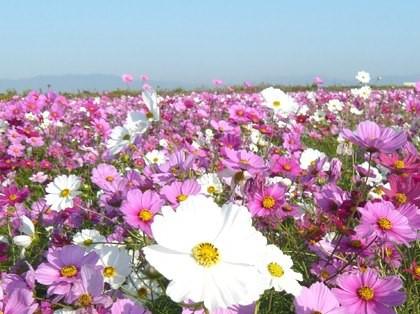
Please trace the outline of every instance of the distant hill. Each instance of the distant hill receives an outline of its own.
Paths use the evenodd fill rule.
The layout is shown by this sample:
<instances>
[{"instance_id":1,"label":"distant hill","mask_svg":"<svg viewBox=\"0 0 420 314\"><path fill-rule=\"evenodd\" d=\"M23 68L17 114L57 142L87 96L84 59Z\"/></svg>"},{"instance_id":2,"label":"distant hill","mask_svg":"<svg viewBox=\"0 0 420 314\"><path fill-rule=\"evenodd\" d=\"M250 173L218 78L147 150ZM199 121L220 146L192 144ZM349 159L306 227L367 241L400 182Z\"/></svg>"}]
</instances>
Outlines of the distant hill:
<instances>
[{"instance_id":1,"label":"distant hill","mask_svg":"<svg viewBox=\"0 0 420 314\"><path fill-rule=\"evenodd\" d=\"M122 82L120 76L109 74L70 74L66 75L42 75L29 78L15 79L0 79L0 93L9 90L15 90L19 92L30 90L40 90L45 91L49 88L54 91L67 92L92 91L94 92L107 91L119 89L126 89L127 85ZM252 82L255 84L264 83L267 85L276 84L289 85L308 85L312 83L313 76L282 76L278 77L274 77L256 82ZM405 82L414 82L420 80L420 74L418 75L390 76L384 76L379 79L376 76L372 78L371 84L385 85L401 85ZM192 82L188 83L184 82L168 81L151 81L150 84L156 88L171 89L180 88L189 89L203 87L211 87L211 82L204 84L201 82ZM327 85L357 85L357 83L353 78L347 79L343 79L331 77L322 77ZM138 80L130 84L130 89L139 89L142 83ZM235 82L226 82L226 84L234 84L239 85L243 83L239 81Z\"/></svg>"}]
</instances>

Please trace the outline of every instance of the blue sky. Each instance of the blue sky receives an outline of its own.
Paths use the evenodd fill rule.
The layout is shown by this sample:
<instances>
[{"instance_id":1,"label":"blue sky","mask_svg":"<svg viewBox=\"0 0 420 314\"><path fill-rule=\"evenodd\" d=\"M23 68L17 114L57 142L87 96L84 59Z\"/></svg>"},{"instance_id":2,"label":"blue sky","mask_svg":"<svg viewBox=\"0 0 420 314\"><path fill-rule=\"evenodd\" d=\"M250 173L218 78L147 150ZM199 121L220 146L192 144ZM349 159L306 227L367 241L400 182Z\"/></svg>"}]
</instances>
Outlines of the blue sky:
<instances>
[{"instance_id":1,"label":"blue sky","mask_svg":"<svg viewBox=\"0 0 420 314\"><path fill-rule=\"evenodd\" d=\"M257 82L275 80L279 77L298 77L319 74L324 77L339 78L352 78L357 70L364 69L375 75L420 75L420 0L393 1L389 0L315 1L270 0L260 1L233 0L229 1L159 0L148 1L86 0L61 1L53 0L2 0L0 4L0 78L20 78L46 74L50 75L103 73L116 74L127 72L138 75L146 72L156 80L191 82L207 82L214 78L220 78L232 83L247 80Z\"/></svg>"}]
</instances>

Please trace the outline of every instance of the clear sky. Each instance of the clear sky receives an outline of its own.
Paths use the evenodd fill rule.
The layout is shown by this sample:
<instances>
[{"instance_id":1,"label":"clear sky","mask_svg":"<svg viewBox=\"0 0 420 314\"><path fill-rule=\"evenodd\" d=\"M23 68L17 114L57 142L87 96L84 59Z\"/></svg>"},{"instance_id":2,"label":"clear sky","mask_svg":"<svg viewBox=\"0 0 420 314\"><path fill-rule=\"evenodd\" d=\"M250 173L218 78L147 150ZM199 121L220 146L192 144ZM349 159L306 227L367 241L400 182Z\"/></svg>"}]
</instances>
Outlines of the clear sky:
<instances>
[{"instance_id":1,"label":"clear sky","mask_svg":"<svg viewBox=\"0 0 420 314\"><path fill-rule=\"evenodd\" d=\"M0 78L21 78L47 74L85 74L98 73L111 74L132 73L136 75L146 73L156 80L189 82L193 81L204 82L217 78L233 82L246 80L255 81L267 81L286 76L295 77L319 74L326 77L353 78L356 71L364 69L375 75L420 75L420 0L351 0L346 1L318 0L297 1L289 0L219 0L203 1L187 0L145 0L0 0Z\"/></svg>"}]
</instances>

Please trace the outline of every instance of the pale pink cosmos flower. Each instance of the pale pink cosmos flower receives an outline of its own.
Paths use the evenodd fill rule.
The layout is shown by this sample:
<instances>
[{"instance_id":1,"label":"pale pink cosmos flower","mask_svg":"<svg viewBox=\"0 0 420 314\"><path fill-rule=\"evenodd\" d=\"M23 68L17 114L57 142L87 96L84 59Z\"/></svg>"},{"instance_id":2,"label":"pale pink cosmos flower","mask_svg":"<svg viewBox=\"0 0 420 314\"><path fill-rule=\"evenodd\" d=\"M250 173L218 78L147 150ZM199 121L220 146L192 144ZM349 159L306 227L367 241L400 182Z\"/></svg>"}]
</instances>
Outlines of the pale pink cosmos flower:
<instances>
[{"instance_id":1,"label":"pale pink cosmos flower","mask_svg":"<svg viewBox=\"0 0 420 314\"><path fill-rule=\"evenodd\" d=\"M133 76L131 74L125 73L127 74L123 74L122 77L121 76L123 82L127 84L130 84L133 80Z\"/></svg>"},{"instance_id":2,"label":"pale pink cosmos flower","mask_svg":"<svg viewBox=\"0 0 420 314\"><path fill-rule=\"evenodd\" d=\"M32 182L39 183L43 183L48 179L48 175L41 171L38 172L34 174L29 178Z\"/></svg>"}]
</instances>

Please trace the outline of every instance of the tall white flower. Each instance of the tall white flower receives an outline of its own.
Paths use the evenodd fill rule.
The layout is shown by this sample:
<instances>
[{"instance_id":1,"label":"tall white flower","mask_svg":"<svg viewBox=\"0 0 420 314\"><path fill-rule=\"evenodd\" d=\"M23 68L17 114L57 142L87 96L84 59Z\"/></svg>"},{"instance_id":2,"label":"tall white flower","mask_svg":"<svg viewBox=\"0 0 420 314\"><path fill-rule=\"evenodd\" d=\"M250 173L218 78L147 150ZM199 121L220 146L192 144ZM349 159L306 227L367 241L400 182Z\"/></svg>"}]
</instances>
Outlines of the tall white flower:
<instances>
[{"instance_id":1,"label":"tall white flower","mask_svg":"<svg viewBox=\"0 0 420 314\"><path fill-rule=\"evenodd\" d=\"M327 156L326 155L318 150L310 148L308 148L302 152L300 159L300 167L305 170L307 170L311 164L312 164L318 160L319 159L324 158Z\"/></svg>"},{"instance_id":2,"label":"tall white flower","mask_svg":"<svg viewBox=\"0 0 420 314\"><path fill-rule=\"evenodd\" d=\"M277 291L285 291L295 296L299 295L302 288L298 281L302 281L303 279L302 275L292 270L293 262L290 256L286 255L275 245L267 245L264 252L260 257L260 260L258 264L258 268L264 279L265 289L273 288Z\"/></svg>"},{"instance_id":3,"label":"tall white flower","mask_svg":"<svg viewBox=\"0 0 420 314\"><path fill-rule=\"evenodd\" d=\"M73 243L85 248L88 250L92 250L93 249L102 247L105 244L100 242L106 242L106 238L102 235L101 235L99 231L94 229L84 229L79 232L76 233L73 237Z\"/></svg>"},{"instance_id":4,"label":"tall white flower","mask_svg":"<svg viewBox=\"0 0 420 314\"><path fill-rule=\"evenodd\" d=\"M145 161L147 165L155 164L157 165L161 165L167 161L167 158L164 152L162 151L154 150L145 154Z\"/></svg>"},{"instance_id":5,"label":"tall white flower","mask_svg":"<svg viewBox=\"0 0 420 314\"><path fill-rule=\"evenodd\" d=\"M363 84L367 84L369 83L371 78L369 73L365 71L359 71L356 76L355 78L361 83Z\"/></svg>"},{"instance_id":6,"label":"tall white flower","mask_svg":"<svg viewBox=\"0 0 420 314\"><path fill-rule=\"evenodd\" d=\"M31 244L33 240L35 233L35 228L33 222L26 216L21 216L20 219L21 225L19 229L19 231L24 234L13 237L13 243L18 246L25 248L28 248Z\"/></svg>"},{"instance_id":7,"label":"tall white flower","mask_svg":"<svg viewBox=\"0 0 420 314\"><path fill-rule=\"evenodd\" d=\"M201 192L202 194L211 195L217 194L222 192L223 188L222 184L217 174L215 173L207 173L197 179L199 184L200 184L201 188Z\"/></svg>"},{"instance_id":8,"label":"tall white flower","mask_svg":"<svg viewBox=\"0 0 420 314\"><path fill-rule=\"evenodd\" d=\"M130 135L129 131L126 127L118 126L113 129L112 129L110 137L107 142L107 147L111 153L111 154L116 155L128 145L134 142L134 138Z\"/></svg>"},{"instance_id":9,"label":"tall white flower","mask_svg":"<svg viewBox=\"0 0 420 314\"><path fill-rule=\"evenodd\" d=\"M124 127L128 130L128 131L132 137L142 134L146 131L149 126L149 122L147 117L143 112L137 111L131 111L127 113L126 123L125 121Z\"/></svg>"},{"instance_id":10,"label":"tall white flower","mask_svg":"<svg viewBox=\"0 0 420 314\"><path fill-rule=\"evenodd\" d=\"M343 110L344 106L344 105L340 100L336 99L330 99L332 100L328 101L327 106L328 110L334 113L337 113Z\"/></svg>"},{"instance_id":11,"label":"tall white flower","mask_svg":"<svg viewBox=\"0 0 420 314\"><path fill-rule=\"evenodd\" d=\"M142 92L142 97L145 104L149 111L148 118L152 118L155 122L160 120L160 113L157 95L156 91L155 91L151 89L147 89Z\"/></svg>"},{"instance_id":12,"label":"tall white flower","mask_svg":"<svg viewBox=\"0 0 420 314\"><path fill-rule=\"evenodd\" d=\"M295 100L290 96L283 92L282 90L271 87L269 87L260 92L264 100L264 105L272 109L282 117L288 117L290 113L298 112L299 107Z\"/></svg>"},{"instance_id":13,"label":"tall white flower","mask_svg":"<svg viewBox=\"0 0 420 314\"><path fill-rule=\"evenodd\" d=\"M170 281L166 293L176 302L204 302L205 307L211 312L218 308L227 308L233 304L247 305L258 299L263 289L260 275L256 268L257 257L265 247L266 239L252 225L250 213L245 207L234 204L228 204L220 208L213 200L202 195L197 195L190 197L178 207L176 211L169 207L164 207L161 215L156 216L152 228L153 234L157 243L143 249L148 262Z\"/></svg>"},{"instance_id":14,"label":"tall white flower","mask_svg":"<svg viewBox=\"0 0 420 314\"><path fill-rule=\"evenodd\" d=\"M59 211L69 208L73 206L73 201L74 197L80 194L79 187L80 189L81 182L80 178L74 175L66 176L68 175L62 175L55 178L53 182L49 183L46 188L46 192L48 193L45 197L47 205L49 205L52 210Z\"/></svg>"},{"instance_id":15,"label":"tall white flower","mask_svg":"<svg viewBox=\"0 0 420 314\"><path fill-rule=\"evenodd\" d=\"M103 267L103 271L104 281L110 284L113 289L118 289L124 282L126 278L131 272L131 257L124 248L120 248L116 246L104 246L99 249L95 250L99 256L98 266L99 265Z\"/></svg>"}]
</instances>

